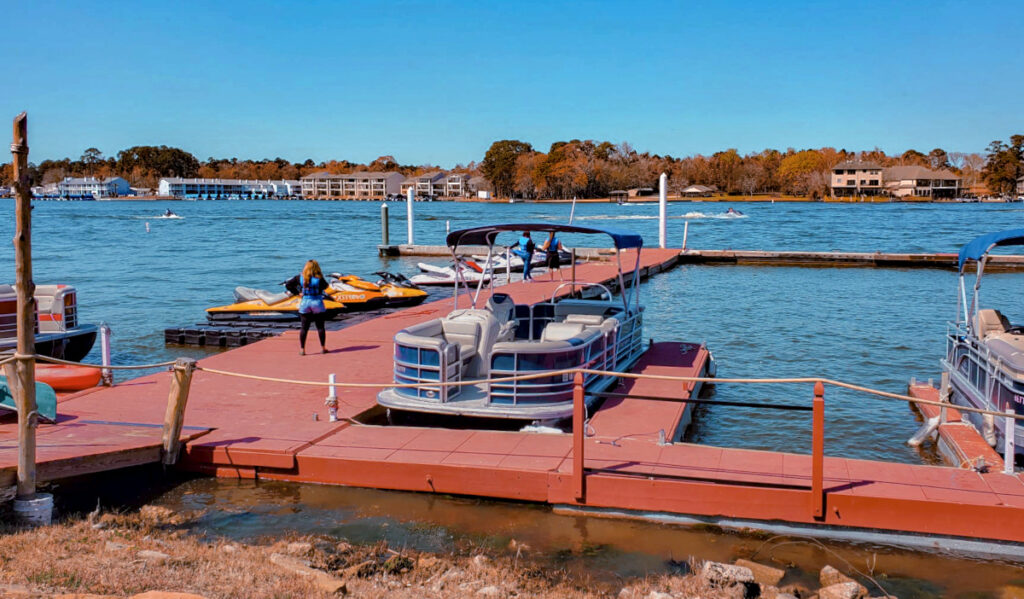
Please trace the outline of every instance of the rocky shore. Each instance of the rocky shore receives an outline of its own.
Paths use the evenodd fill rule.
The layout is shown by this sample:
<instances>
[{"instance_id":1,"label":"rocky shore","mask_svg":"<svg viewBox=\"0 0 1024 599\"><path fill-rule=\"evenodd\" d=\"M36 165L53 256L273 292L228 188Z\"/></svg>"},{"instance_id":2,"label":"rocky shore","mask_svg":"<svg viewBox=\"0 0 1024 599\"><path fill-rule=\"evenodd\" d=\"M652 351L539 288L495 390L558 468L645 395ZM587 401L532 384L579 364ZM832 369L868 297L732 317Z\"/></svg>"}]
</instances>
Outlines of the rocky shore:
<instances>
[{"instance_id":1,"label":"rocky shore","mask_svg":"<svg viewBox=\"0 0 1024 599\"><path fill-rule=\"evenodd\" d=\"M806 599L857 599L886 595L869 580L854 580L829 565L820 572L819 588L785 583L786 571L772 565L744 560L731 564L691 561L673 563L674 574L659 574L644 578L601 582L530 561L530 549L513 541L501 555L434 554L389 547L385 542L363 547L326 537L294 538L249 544L191 534L188 523L197 515L179 514L158 506L147 506L132 514L96 514L35 529L4 528L0 537L0 597L31 597L169 599L268 597L306 597L481 598L530 597L647 599L726 598Z\"/></svg>"}]
</instances>

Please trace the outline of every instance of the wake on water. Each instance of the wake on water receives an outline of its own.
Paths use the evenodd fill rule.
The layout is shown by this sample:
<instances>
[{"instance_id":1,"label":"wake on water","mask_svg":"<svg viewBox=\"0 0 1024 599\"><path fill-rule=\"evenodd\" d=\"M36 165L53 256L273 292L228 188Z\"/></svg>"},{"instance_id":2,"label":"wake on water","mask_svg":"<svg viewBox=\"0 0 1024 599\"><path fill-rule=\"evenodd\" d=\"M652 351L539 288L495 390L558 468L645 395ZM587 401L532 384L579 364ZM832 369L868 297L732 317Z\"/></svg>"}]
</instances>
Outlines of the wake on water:
<instances>
[{"instance_id":1,"label":"wake on water","mask_svg":"<svg viewBox=\"0 0 1024 599\"><path fill-rule=\"evenodd\" d=\"M670 215L666 217L669 219L685 219L689 220L708 219L728 220L748 218L746 214L714 213L705 213L704 212L689 212L683 215ZM575 220L658 220L658 215L594 215L592 216L577 216Z\"/></svg>"}]
</instances>

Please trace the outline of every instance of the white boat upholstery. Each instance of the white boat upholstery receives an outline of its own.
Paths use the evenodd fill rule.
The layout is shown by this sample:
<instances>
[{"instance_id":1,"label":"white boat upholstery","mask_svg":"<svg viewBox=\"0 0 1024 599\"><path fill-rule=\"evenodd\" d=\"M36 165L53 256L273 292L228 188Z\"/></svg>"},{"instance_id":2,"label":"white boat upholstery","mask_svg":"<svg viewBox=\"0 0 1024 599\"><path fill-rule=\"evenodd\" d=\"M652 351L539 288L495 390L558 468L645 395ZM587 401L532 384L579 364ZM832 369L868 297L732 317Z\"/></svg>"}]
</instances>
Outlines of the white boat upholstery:
<instances>
[{"instance_id":1,"label":"white boat upholstery","mask_svg":"<svg viewBox=\"0 0 1024 599\"><path fill-rule=\"evenodd\" d=\"M974 330L975 334L978 338L983 340L988 338L993 335L1005 333L1011 328L1008 319L1001 313L997 310L993 309L978 310L974 325Z\"/></svg>"},{"instance_id":2,"label":"white boat upholstery","mask_svg":"<svg viewBox=\"0 0 1024 599\"><path fill-rule=\"evenodd\" d=\"M459 345L461 360L466 361L477 355L481 334L480 323L469 319L452 319L447 318L440 320L444 338L447 342Z\"/></svg>"},{"instance_id":3,"label":"white boat upholstery","mask_svg":"<svg viewBox=\"0 0 1024 599\"><path fill-rule=\"evenodd\" d=\"M561 322L552 322L547 325L542 332L541 339L542 342L553 341L564 341L569 340L575 337L582 336L585 326L579 323Z\"/></svg>"},{"instance_id":4,"label":"white boat upholstery","mask_svg":"<svg viewBox=\"0 0 1024 599\"><path fill-rule=\"evenodd\" d=\"M999 357L1002 362L1017 371L1024 372L1024 335L1016 335L1011 333L995 334L986 339L985 344L995 356Z\"/></svg>"},{"instance_id":5,"label":"white boat upholstery","mask_svg":"<svg viewBox=\"0 0 1024 599\"><path fill-rule=\"evenodd\" d=\"M426 349L431 349L445 354L447 360L453 362L457 359L457 354L460 350L460 346L456 343L451 343L445 338L441 320L435 319L426 322L411 326L398 332L395 336L395 342L401 345Z\"/></svg>"},{"instance_id":6,"label":"white boat upholstery","mask_svg":"<svg viewBox=\"0 0 1024 599\"><path fill-rule=\"evenodd\" d=\"M565 317L564 323L576 323L588 326L598 326L604 323L606 319L603 316L595 314L570 314Z\"/></svg>"}]
</instances>

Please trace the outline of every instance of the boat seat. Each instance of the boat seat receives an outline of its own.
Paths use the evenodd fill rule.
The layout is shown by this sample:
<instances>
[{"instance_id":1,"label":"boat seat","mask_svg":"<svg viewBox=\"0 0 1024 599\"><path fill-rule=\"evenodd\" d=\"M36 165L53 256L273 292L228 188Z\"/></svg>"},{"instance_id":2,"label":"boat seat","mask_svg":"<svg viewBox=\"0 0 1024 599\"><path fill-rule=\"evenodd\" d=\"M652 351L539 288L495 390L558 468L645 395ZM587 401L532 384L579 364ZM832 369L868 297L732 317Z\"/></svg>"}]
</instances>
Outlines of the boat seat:
<instances>
[{"instance_id":1,"label":"boat seat","mask_svg":"<svg viewBox=\"0 0 1024 599\"><path fill-rule=\"evenodd\" d=\"M978 338L983 340L993 335L1005 333L1011 328L1010 323L1006 317L996 309L982 309L977 312L974 329L975 334Z\"/></svg>"},{"instance_id":2,"label":"boat seat","mask_svg":"<svg viewBox=\"0 0 1024 599\"><path fill-rule=\"evenodd\" d=\"M497 293L487 300L486 309L492 313L500 326L514 319L514 303L509 295Z\"/></svg>"},{"instance_id":3,"label":"boat seat","mask_svg":"<svg viewBox=\"0 0 1024 599\"><path fill-rule=\"evenodd\" d=\"M461 318L452 319L446 318L440 321L444 338L447 342L459 345L460 349L460 359L465 363L478 354L477 348L480 338L480 325L477 321Z\"/></svg>"},{"instance_id":4,"label":"boat seat","mask_svg":"<svg viewBox=\"0 0 1024 599\"><path fill-rule=\"evenodd\" d=\"M999 358L1003 364L1007 365L1013 370L1020 372L1024 372L1024 335L1018 335L1010 333L994 334L986 340L986 345L993 354Z\"/></svg>"},{"instance_id":5,"label":"boat seat","mask_svg":"<svg viewBox=\"0 0 1024 599\"><path fill-rule=\"evenodd\" d=\"M570 314L565 317L564 323L572 323L581 324L587 326L600 326L606 320L603 316L596 314Z\"/></svg>"},{"instance_id":6,"label":"boat seat","mask_svg":"<svg viewBox=\"0 0 1024 599\"><path fill-rule=\"evenodd\" d=\"M584 325L579 323L551 322L543 329L541 337L541 342L556 341L565 341L582 335L584 330Z\"/></svg>"}]
</instances>

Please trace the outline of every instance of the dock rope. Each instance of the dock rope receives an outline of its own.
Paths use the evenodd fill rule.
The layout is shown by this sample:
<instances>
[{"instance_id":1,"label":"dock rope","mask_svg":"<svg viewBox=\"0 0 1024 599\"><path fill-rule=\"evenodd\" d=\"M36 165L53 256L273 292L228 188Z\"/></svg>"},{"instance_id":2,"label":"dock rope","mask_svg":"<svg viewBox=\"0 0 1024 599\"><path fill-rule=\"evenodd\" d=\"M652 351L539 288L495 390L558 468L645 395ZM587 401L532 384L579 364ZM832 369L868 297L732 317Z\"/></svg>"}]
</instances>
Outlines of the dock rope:
<instances>
[{"instance_id":1,"label":"dock rope","mask_svg":"<svg viewBox=\"0 0 1024 599\"><path fill-rule=\"evenodd\" d=\"M922 399L822 377L758 378L731 378L695 377L645 374L587 369L563 369L546 371L525 375L446 382L442 386L466 386L487 383L499 383L529 380L576 373L625 378L685 382L755 384L811 384L818 383L865 393L882 398L955 409L955 410L1024 420L1024 415L1010 414L1003 412L981 409ZM440 388L443 384L403 383L369 383L306 381L239 373L212 369L197 365L196 370L218 375L262 381L309 386L352 388Z\"/></svg>"},{"instance_id":2,"label":"dock rope","mask_svg":"<svg viewBox=\"0 0 1024 599\"><path fill-rule=\"evenodd\" d=\"M8 360L23 359L29 357L33 357L39 361L63 365L89 367L97 369L124 370L137 370L161 368L172 366L177 362L170 361L151 364L131 365L107 365L76 362L38 354L27 356L20 354L16 354Z\"/></svg>"},{"instance_id":3,"label":"dock rope","mask_svg":"<svg viewBox=\"0 0 1024 599\"><path fill-rule=\"evenodd\" d=\"M435 388L513 382L580 373L586 375L608 376L638 380L642 379L681 382L752 384L822 384L863 393L880 398L953 409L960 411L1013 419L1020 421L1024 419L1024 415L975 408L938 401L921 399L906 395L889 392L825 377L733 378L700 377L645 374L579 368L541 371L529 374L492 378L455 381L440 383L369 383L310 381L241 373L209 368L197 364L195 370L217 375L267 382L316 387L357 388ZM69 361L41 355L29 356L16 354L0 361L0 365L33 356L37 360L59 364L105 369L135 370L161 368L173 366L175 361L141 365L106 366Z\"/></svg>"}]
</instances>

